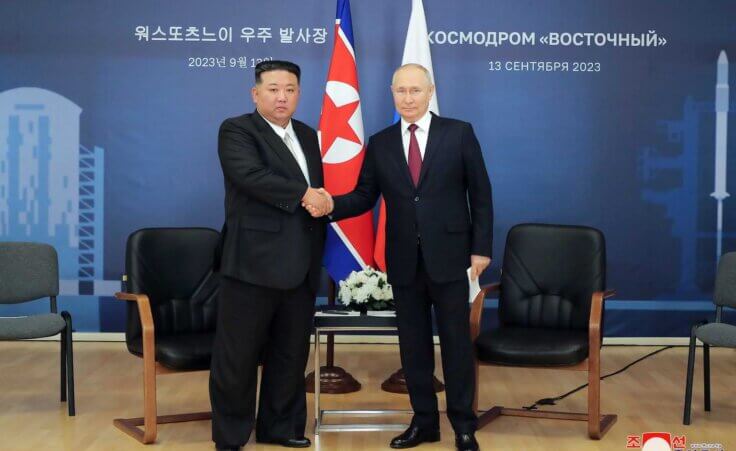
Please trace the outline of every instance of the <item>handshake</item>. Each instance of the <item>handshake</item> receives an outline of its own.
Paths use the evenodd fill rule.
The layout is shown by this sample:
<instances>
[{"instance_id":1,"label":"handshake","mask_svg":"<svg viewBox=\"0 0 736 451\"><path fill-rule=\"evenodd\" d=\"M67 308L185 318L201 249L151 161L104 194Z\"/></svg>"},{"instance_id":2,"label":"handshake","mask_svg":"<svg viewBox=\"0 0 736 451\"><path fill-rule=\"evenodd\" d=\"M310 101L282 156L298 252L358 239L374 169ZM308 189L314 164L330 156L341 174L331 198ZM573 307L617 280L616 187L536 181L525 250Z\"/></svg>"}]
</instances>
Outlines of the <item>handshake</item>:
<instances>
[{"instance_id":1,"label":"handshake","mask_svg":"<svg viewBox=\"0 0 736 451\"><path fill-rule=\"evenodd\" d=\"M315 218L321 217L329 214L334 210L334 203L331 195L323 188L315 188L309 187L304 195L302 199L301 205Z\"/></svg>"}]
</instances>

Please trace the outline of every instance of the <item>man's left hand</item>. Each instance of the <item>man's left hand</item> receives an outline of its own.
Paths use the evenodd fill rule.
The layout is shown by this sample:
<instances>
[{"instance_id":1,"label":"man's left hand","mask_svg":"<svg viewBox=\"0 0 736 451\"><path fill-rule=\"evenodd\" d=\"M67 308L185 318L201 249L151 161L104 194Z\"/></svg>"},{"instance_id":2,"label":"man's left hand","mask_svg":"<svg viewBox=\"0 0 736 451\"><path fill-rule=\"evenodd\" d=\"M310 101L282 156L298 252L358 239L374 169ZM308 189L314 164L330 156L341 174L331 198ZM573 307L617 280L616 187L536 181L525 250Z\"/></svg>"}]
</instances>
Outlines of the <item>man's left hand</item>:
<instances>
[{"instance_id":1,"label":"man's left hand","mask_svg":"<svg viewBox=\"0 0 736 451\"><path fill-rule=\"evenodd\" d=\"M490 264L491 260L489 257L477 255L471 255L471 280L476 280Z\"/></svg>"}]
</instances>

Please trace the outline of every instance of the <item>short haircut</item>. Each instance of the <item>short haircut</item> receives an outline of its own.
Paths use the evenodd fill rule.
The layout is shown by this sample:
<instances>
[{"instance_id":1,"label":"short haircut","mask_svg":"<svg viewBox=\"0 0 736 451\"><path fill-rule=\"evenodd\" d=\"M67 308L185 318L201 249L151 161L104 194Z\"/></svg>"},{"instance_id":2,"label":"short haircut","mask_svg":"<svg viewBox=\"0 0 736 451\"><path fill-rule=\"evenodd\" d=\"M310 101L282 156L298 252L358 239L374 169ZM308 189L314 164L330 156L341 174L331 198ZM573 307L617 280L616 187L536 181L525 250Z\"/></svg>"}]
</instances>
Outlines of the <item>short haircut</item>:
<instances>
[{"instance_id":1,"label":"short haircut","mask_svg":"<svg viewBox=\"0 0 736 451\"><path fill-rule=\"evenodd\" d=\"M289 61L277 60L266 60L259 63L255 66L255 83L260 84L262 80L260 75L265 72L280 70L286 71L295 75L299 84L301 71L298 65Z\"/></svg>"},{"instance_id":2,"label":"short haircut","mask_svg":"<svg viewBox=\"0 0 736 451\"><path fill-rule=\"evenodd\" d=\"M396 69L393 74L392 79L392 85L394 84L397 73L404 69L411 68L415 68L421 70L427 78L429 85L433 85L432 77L428 69L423 66L423 65L415 63L409 63L401 66Z\"/></svg>"}]
</instances>

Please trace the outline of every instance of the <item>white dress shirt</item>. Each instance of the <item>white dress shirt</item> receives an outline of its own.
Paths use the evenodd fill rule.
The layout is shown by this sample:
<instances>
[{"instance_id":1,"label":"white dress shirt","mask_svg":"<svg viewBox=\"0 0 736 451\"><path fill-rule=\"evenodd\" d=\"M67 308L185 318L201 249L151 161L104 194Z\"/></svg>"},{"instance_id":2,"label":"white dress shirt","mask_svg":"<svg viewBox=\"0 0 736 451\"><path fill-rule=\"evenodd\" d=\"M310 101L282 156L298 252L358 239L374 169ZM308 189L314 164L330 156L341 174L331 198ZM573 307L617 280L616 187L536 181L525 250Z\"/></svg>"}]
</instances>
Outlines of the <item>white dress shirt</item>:
<instances>
[{"instance_id":1,"label":"white dress shirt","mask_svg":"<svg viewBox=\"0 0 736 451\"><path fill-rule=\"evenodd\" d=\"M429 129L432 117L429 109L425 114L425 115L415 122L418 128L414 131L417 139L422 160L424 160L425 151L428 138ZM402 118L401 122L402 140L405 159L408 161L408 154L410 138L411 133L408 128L411 124Z\"/></svg>"},{"instance_id":2,"label":"white dress shirt","mask_svg":"<svg viewBox=\"0 0 736 451\"><path fill-rule=\"evenodd\" d=\"M306 158L292 125L291 119L285 128L271 122L261 115L266 122L271 126L274 131L285 143L291 152L299 166L308 184L311 185ZM287 136L288 134L288 141L287 142Z\"/></svg>"}]
</instances>

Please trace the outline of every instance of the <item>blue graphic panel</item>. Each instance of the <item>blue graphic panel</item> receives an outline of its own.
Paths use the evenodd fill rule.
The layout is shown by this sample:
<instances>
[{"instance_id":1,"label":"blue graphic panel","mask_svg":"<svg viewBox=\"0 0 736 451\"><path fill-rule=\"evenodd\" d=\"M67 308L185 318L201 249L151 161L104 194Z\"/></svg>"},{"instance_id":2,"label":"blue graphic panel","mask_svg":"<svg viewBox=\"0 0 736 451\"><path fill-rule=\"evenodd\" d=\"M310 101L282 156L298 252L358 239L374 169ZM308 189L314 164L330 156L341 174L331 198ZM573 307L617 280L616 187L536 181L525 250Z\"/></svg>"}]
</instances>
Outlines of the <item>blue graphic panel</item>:
<instances>
[{"instance_id":1,"label":"blue graphic panel","mask_svg":"<svg viewBox=\"0 0 736 451\"><path fill-rule=\"evenodd\" d=\"M600 228L607 236L609 285L619 293L606 320L610 333L621 336L686 335L688 321L708 312L718 254L736 250L736 209L729 194L736 176L734 151L736 99L728 91L736 79L732 62L736 57L736 3L731 1L605 0L600 2L509 0L491 2L424 0L441 114L473 122L493 185L496 216L494 262L484 281L497 277L507 230L519 222L583 224ZM216 152L218 127L224 118L252 111L253 66L262 59L291 59L302 66L301 98L296 117L315 127L318 122L334 32L335 2L312 0L297 2L263 2L255 9L238 0L205 3L188 0L174 2L20 2L0 2L0 215L0 240L33 240L54 244L60 256L62 303L73 312L78 331L122 330L125 306L109 297L120 287L127 234L144 226L205 226L219 229L223 220L223 180ZM366 137L386 127L394 110L389 88L392 72L401 60L411 1L378 0L351 4L355 47ZM35 306L0 307L0 314L26 314Z\"/></svg>"}]
</instances>

